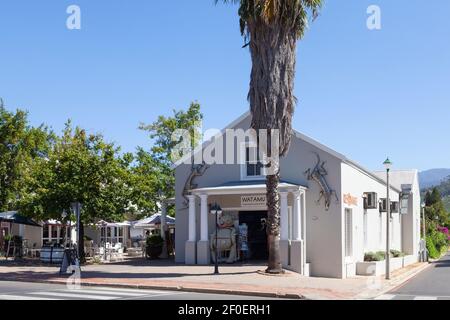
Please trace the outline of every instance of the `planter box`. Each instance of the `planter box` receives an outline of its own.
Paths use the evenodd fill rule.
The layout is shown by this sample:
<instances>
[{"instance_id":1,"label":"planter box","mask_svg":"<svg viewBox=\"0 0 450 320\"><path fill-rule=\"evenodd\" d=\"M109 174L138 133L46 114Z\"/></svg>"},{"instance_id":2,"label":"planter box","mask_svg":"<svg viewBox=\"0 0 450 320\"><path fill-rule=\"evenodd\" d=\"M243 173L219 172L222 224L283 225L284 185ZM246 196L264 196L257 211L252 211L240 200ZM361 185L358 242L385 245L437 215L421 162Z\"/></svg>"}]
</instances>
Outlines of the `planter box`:
<instances>
[{"instance_id":1,"label":"planter box","mask_svg":"<svg viewBox=\"0 0 450 320\"><path fill-rule=\"evenodd\" d=\"M384 259L383 261L365 262L358 262L356 265L356 273L357 275L368 276L377 276L381 275L385 273L385 269L386 267Z\"/></svg>"},{"instance_id":2,"label":"planter box","mask_svg":"<svg viewBox=\"0 0 450 320\"><path fill-rule=\"evenodd\" d=\"M403 267L406 267L413 264L418 262L418 257L414 255L411 255L403 257Z\"/></svg>"},{"instance_id":3,"label":"planter box","mask_svg":"<svg viewBox=\"0 0 450 320\"><path fill-rule=\"evenodd\" d=\"M43 247L41 250L40 257L41 262L46 263L54 264L58 264L62 263L63 258L64 254L64 248Z\"/></svg>"},{"instance_id":4,"label":"planter box","mask_svg":"<svg viewBox=\"0 0 450 320\"><path fill-rule=\"evenodd\" d=\"M381 261L371 262L358 262L356 267L357 275L368 276L380 276L385 274L386 268L385 260ZM394 258L390 257L390 271L394 271L415 263L417 262L417 257L412 255L413 256L409 256Z\"/></svg>"},{"instance_id":5,"label":"planter box","mask_svg":"<svg viewBox=\"0 0 450 320\"><path fill-rule=\"evenodd\" d=\"M391 256L390 261L390 271L394 271L403 268L403 257L393 258Z\"/></svg>"}]
</instances>

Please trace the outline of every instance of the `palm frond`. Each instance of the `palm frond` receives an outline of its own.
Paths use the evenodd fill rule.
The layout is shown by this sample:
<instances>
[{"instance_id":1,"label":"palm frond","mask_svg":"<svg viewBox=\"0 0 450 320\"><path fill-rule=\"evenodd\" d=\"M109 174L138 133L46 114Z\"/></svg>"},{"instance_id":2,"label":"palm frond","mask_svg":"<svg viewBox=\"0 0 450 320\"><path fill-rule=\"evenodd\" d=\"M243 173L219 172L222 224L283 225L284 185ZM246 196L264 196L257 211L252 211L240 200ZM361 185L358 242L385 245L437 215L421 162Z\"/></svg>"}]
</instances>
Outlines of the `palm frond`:
<instances>
[{"instance_id":1,"label":"palm frond","mask_svg":"<svg viewBox=\"0 0 450 320\"><path fill-rule=\"evenodd\" d=\"M307 30L309 18L314 21L317 18L325 0L214 0L216 4L220 3L229 4L239 4L240 28L242 35L248 38L248 24L254 21L260 20L269 25L277 25L281 26L283 30L293 32L297 35L298 38L302 38Z\"/></svg>"}]
</instances>

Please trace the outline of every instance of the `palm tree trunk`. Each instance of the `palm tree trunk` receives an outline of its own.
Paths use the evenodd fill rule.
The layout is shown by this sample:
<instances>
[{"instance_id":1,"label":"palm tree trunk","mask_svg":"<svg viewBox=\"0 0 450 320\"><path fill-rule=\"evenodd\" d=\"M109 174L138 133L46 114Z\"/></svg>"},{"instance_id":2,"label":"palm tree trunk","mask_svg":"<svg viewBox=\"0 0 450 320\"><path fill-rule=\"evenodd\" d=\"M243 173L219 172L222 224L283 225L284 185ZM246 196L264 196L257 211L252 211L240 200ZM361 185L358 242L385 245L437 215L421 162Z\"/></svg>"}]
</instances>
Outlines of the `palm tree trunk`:
<instances>
[{"instance_id":1,"label":"palm tree trunk","mask_svg":"<svg viewBox=\"0 0 450 320\"><path fill-rule=\"evenodd\" d=\"M275 142L280 156L285 155L288 151L292 134L292 118L294 111L295 99L293 95L296 57L296 46L297 36L295 32L291 31L280 25L270 25L258 20L248 21L248 27L250 35L250 49L252 60L252 67L250 89L248 97L252 115L252 128L256 130L265 129L269 131L267 153L271 159L270 167L275 169L266 178L268 214L267 229L269 258L266 273L283 273L280 254L280 213L278 188L280 176L278 155L271 155L272 146ZM270 131L279 130L279 141L272 141Z\"/></svg>"},{"instance_id":2,"label":"palm tree trunk","mask_svg":"<svg viewBox=\"0 0 450 320\"><path fill-rule=\"evenodd\" d=\"M270 175L266 177L267 199L268 212L267 231L267 239L269 255L267 273L278 274L283 272L280 254L280 221L279 198L278 190L279 178L279 171L274 175Z\"/></svg>"}]
</instances>

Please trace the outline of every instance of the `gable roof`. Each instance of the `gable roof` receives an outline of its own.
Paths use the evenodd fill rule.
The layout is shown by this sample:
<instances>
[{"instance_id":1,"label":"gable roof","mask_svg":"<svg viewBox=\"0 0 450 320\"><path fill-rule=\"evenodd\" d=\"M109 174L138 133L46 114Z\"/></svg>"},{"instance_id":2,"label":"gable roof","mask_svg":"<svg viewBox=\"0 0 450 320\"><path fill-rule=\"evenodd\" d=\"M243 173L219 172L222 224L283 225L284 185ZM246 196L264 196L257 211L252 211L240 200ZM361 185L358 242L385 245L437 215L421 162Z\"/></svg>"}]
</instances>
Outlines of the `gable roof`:
<instances>
[{"instance_id":1,"label":"gable roof","mask_svg":"<svg viewBox=\"0 0 450 320\"><path fill-rule=\"evenodd\" d=\"M390 183L397 188L402 189L402 185L409 185L414 186L419 183L418 178L418 170L412 169L414 170L394 170L390 171ZM386 171L376 171L373 173L381 179L385 180L386 176ZM420 190L420 185L419 188Z\"/></svg>"},{"instance_id":2,"label":"gable roof","mask_svg":"<svg viewBox=\"0 0 450 320\"><path fill-rule=\"evenodd\" d=\"M233 128L248 117L250 116L250 111L247 111L235 120L223 128L218 134L214 135L214 137L223 135L227 129ZM180 159L174 163L171 167L173 169L184 163L189 159L191 159L191 153L189 153L185 155ZM194 155L206 148L211 142L212 144L212 136L209 140L205 141L200 145L195 148L193 152Z\"/></svg>"},{"instance_id":3,"label":"gable roof","mask_svg":"<svg viewBox=\"0 0 450 320\"><path fill-rule=\"evenodd\" d=\"M364 174L365 174L383 185L388 185L384 179L360 165L354 161L349 159L344 155L324 145L308 136L305 135L294 129L293 128L293 133L295 137L308 143L320 150L333 156L338 159L342 162L354 168ZM233 128L247 118L251 116L250 111L247 111L220 131L220 133L216 134L215 137L223 135L227 129ZM172 165L172 169L173 169L184 163L191 158L191 154L187 154L179 160ZM201 151L205 148L212 142L211 138L200 145L195 148L193 153L194 155ZM392 189L397 192L401 192L401 189L394 185L390 185Z\"/></svg>"}]
</instances>

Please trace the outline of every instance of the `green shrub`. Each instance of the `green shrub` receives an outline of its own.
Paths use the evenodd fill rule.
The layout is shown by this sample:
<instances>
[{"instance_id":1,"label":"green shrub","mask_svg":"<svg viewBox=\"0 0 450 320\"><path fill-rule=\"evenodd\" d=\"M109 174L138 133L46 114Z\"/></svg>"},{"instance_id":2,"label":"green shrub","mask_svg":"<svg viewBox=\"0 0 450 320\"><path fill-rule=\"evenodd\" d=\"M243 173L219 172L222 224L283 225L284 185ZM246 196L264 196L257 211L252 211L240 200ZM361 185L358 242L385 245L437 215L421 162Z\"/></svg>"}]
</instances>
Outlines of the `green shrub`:
<instances>
[{"instance_id":1,"label":"green shrub","mask_svg":"<svg viewBox=\"0 0 450 320\"><path fill-rule=\"evenodd\" d=\"M429 252L429 256L434 259L438 258L444 253L448 250L448 236L445 234L436 230L432 230L427 236L427 248Z\"/></svg>"},{"instance_id":2,"label":"green shrub","mask_svg":"<svg viewBox=\"0 0 450 320\"><path fill-rule=\"evenodd\" d=\"M398 250L390 250L391 255L395 258L402 257L406 256L405 255L404 253Z\"/></svg>"},{"instance_id":3,"label":"green shrub","mask_svg":"<svg viewBox=\"0 0 450 320\"><path fill-rule=\"evenodd\" d=\"M429 257L435 259L440 257L440 251L438 251L432 239L432 237L427 237L426 240L426 242L428 254Z\"/></svg>"},{"instance_id":4,"label":"green shrub","mask_svg":"<svg viewBox=\"0 0 450 320\"><path fill-rule=\"evenodd\" d=\"M163 244L164 240L161 236L157 235L153 235L149 237L148 237L146 241L147 246L150 246L159 245Z\"/></svg>"},{"instance_id":5,"label":"green shrub","mask_svg":"<svg viewBox=\"0 0 450 320\"><path fill-rule=\"evenodd\" d=\"M101 264L102 261L100 257L96 256L95 255L92 259L92 263L95 264Z\"/></svg>"},{"instance_id":6,"label":"green shrub","mask_svg":"<svg viewBox=\"0 0 450 320\"><path fill-rule=\"evenodd\" d=\"M385 251L380 251L376 252L376 254L379 258L380 259L379 261L385 260L386 259L386 255Z\"/></svg>"},{"instance_id":7,"label":"green shrub","mask_svg":"<svg viewBox=\"0 0 450 320\"><path fill-rule=\"evenodd\" d=\"M385 253L381 251L377 252L369 252L365 254L364 261L369 262L381 261L385 260Z\"/></svg>"}]
</instances>

